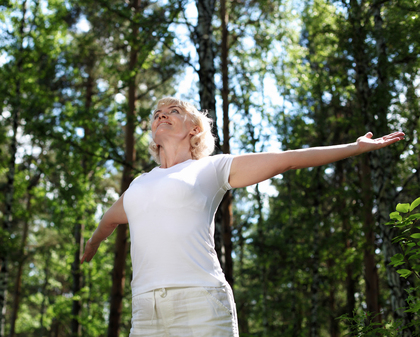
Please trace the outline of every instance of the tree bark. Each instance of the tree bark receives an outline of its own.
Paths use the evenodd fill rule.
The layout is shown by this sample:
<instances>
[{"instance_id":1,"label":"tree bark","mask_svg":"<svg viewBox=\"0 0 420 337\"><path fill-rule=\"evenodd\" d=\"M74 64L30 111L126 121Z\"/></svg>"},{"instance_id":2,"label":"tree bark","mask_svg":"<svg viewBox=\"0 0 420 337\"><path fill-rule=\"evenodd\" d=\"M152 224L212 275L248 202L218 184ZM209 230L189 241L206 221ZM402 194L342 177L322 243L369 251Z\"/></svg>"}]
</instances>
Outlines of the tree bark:
<instances>
[{"instance_id":1,"label":"tree bark","mask_svg":"<svg viewBox=\"0 0 420 337\"><path fill-rule=\"evenodd\" d=\"M314 212L313 241L313 245L312 272L311 297L311 302L310 333L310 337L315 337L319 336L319 319L318 315L319 303L320 281L319 266L320 261L319 252L320 228L320 203L319 198L322 194L321 186L319 182L316 190L316 194L314 202ZM316 181L320 182L319 174L319 170L317 167L317 176Z\"/></svg>"},{"instance_id":2,"label":"tree bark","mask_svg":"<svg viewBox=\"0 0 420 337\"><path fill-rule=\"evenodd\" d=\"M367 311L373 313L372 321L377 323L381 322L381 317L379 303L379 282L378 271L376 266L375 253L376 246L375 241L375 220L372 212L373 204L371 173L369 162L369 157L367 154L362 156L361 161L361 183L363 189L361 195L363 205L362 209L364 222L363 226L365 237L364 256L365 278L365 291Z\"/></svg>"},{"instance_id":3,"label":"tree bark","mask_svg":"<svg viewBox=\"0 0 420 337\"><path fill-rule=\"evenodd\" d=\"M132 41L129 62L129 71L130 77L128 87L128 110L126 115L125 138L125 161L129 164L124 166L121 184L121 194L123 194L130 184L133 179L133 174L132 169L135 159L135 138L134 136L136 124L136 82L138 55L139 46L137 42L138 38L139 26L135 20L140 11L141 0L132 0L131 4L134 14L134 20L132 24ZM122 224L117 227L117 233L115 249L110 307L108 333L108 337L112 337L119 336L121 313L122 315L122 302L124 291L126 262L128 234L128 224Z\"/></svg>"},{"instance_id":4,"label":"tree bark","mask_svg":"<svg viewBox=\"0 0 420 337\"><path fill-rule=\"evenodd\" d=\"M376 219L380 226L382 241L382 250L385 262L388 285L391 291L391 303L393 314L395 320L401 320L401 326L405 326L412 322L413 318L413 314L404 312L403 308L407 306L406 301L408 294L405 290L411 286L409 279L401 278L396 272L396 268L388 264L391 262L391 257L398 253L402 253L400 246L392 243L392 238L397 235L393 229L389 226L385 226L385 223L389 221L389 213L394 210L396 201L396 192L395 187L390 184L395 171L395 163L397 158L392 155L392 149L386 148L377 153L372 153L371 159L373 190L377 199L377 208ZM376 44L376 48L378 60L377 65L377 86L375 111L378 117L375 121L376 127L375 133L385 134L389 132L387 115L391 99L388 72L389 66L386 43L383 34L383 20L381 14L382 3L378 0L374 5L373 9L374 25ZM405 336L411 336L414 331L410 329L399 330L399 334Z\"/></svg>"},{"instance_id":5,"label":"tree bark","mask_svg":"<svg viewBox=\"0 0 420 337\"><path fill-rule=\"evenodd\" d=\"M43 253L47 256L45 256L45 263L44 274L45 278L44 279L44 283L42 288L42 292L41 292L43 297L40 310L40 326L39 335L40 337L44 337L45 328L44 325L44 317L46 309L46 301L47 297L46 293L47 291L47 287L49 283L49 268L50 264L51 256L50 252L47 251Z\"/></svg>"},{"instance_id":6,"label":"tree bark","mask_svg":"<svg viewBox=\"0 0 420 337\"><path fill-rule=\"evenodd\" d=\"M17 320L20 301L22 280L22 276L23 266L25 262L26 258L25 249L28 236L29 228L29 219L25 218L21 244L19 251L17 276L16 277L15 286L13 294L13 304L12 308L10 326L9 337L15 337L16 333L15 332L16 319ZM27 188L26 214L30 214L31 210L31 202L32 196L31 192L33 188L37 185L41 176L41 173L37 173L31 180Z\"/></svg>"},{"instance_id":7,"label":"tree bark","mask_svg":"<svg viewBox=\"0 0 420 337\"><path fill-rule=\"evenodd\" d=\"M72 267L73 286L72 288L73 296L76 296L83 286L82 274L80 260L83 255L84 239L83 235L84 225L80 222L75 225L75 235L74 233L75 244L74 261ZM88 116L91 108L94 91L93 92L94 82L93 69L95 61L95 57L93 53L88 61L87 68L88 77L86 83L86 94L84 108L84 113ZM71 332L71 337L77 337L81 335L81 329L82 327L79 322L81 310L81 300L73 300L72 307ZM86 154L82 154L81 166L83 170L83 179L88 179L89 171L88 159ZM90 129L86 126L84 128L84 133L83 142L88 145L89 141ZM79 215L79 219L83 219L83 214Z\"/></svg>"},{"instance_id":8,"label":"tree bark","mask_svg":"<svg viewBox=\"0 0 420 337\"><path fill-rule=\"evenodd\" d=\"M80 267L80 260L83 253L84 242L82 233L83 233L84 226L80 223L75 224L75 231L74 235L75 243L74 261L72 265L72 270L73 284L72 288L73 296L77 296L79 292L82 287L82 273ZM72 306L71 331L71 336L74 337L80 336L81 332L81 326L79 322L79 318L81 309L81 300L77 300L73 299Z\"/></svg>"},{"instance_id":9,"label":"tree bark","mask_svg":"<svg viewBox=\"0 0 420 337\"><path fill-rule=\"evenodd\" d=\"M3 232L0 239L0 337L5 336L6 302L7 296L7 289L9 273L8 267L10 255L8 247L9 235L13 225L13 207L14 191L15 171L17 148L17 135L19 124L21 105L21 84L19 76L16 81L15 103L12 109L12 114L11 118L12 124L12 135L10 147L10 156L8 168L6 189L5 196L5 210L3 218ZM20 75L22 71L23 61L23 42L24 30L26 23L26 10L27 0L24 0L22 4L22 17L19 30L20 44L20 53L17 63L17 73Z\"/></svg>"},{"instance_id":10,"label":"tree bark","mask_svg":"<svg viewBox=\"0 0 420 337\"><path fill-rule=\"evenodd\" d=\"M257 204L257 213L258 217L257 222L258 244L258 256L262 259L262 263L260 263L260 280L261 284L262 306L262 318L263 332L262 336L266 337L269 336L270 327L270 323L268 319L269 312L268 309L268 289L267 268L266 261L265 242L265 238L263 224L264 226L263 211L263 203L260 191L259 190L259 184L256 184L255 189L255 197Z\"/></svg>"},{"instance_id":11,"label":"tree bark","mask_svg":"<svg viewBox=\"0 0 420 337\"><path fill-rule=\"evenodd\" d=\"M220 16L222 24L222 54L221 58L222 76L222 84L223 118L223 144L222 149L224 154L230 154L230 138L229 125L230 121L229 116L229 93L228 58L229 49L228 40L228 24L229 18L226 6L226 0L221 0L220 6ZM234 282L233 273L233 264L232 253L233 249L232 240L232 227L233 223L232 204L232 195L231 191L227 191L222 203L221 208L223 219L223 226L224 262L224 271L227 281L233 289Z\"/></svg>"},{"instance_id":12,"label":"tree bark","mask_svg":"<svg viewBox=\"0 0 420 337\"><path fill-rule=\"evenodd\" d=\"M372 179L369 155L363 155L360 159L360 168L361 196L363 204L363 222L365 238L364 257L366 297L367 310L372 313L374 322L380 322L381 318L379 304L379 280L375 257L375 220L372 212L373 208L373 200L374 196L372 188ZM370 113L372 92L370 88L368 80L369 68L368 64L369 58L366 52L366 32L364 24L364 18L362 6L355 0L350 0L351 6L349 15L349 19L353 29L353 46L355 63L356 79L356 90L359 122L358 125L361 130L371 129L371 118Z\"/></svg>"},{"instance_id":13,"label":"tree bark","mask_svg":"<svg viewBox=\"0 0 420 337\"><path fill-rule=\"evenodd\" d=\"M212 21L215 10L215 0L196 0L196 4L198 12L198 20L195 32L195 39L197 46L198 44L197 50L199 57L199 63L200 67L198 71L199 79L199 92L201 109L207 109L210 117L212 118L214 122L212 131L216 138L216 147L220 150L220 141L218 135L217 126L216 105L215 94L216 90L214 78L215 72L214 60L215 56L213 44L213 34Z\"/></svg>"},{"instance_id":14,"label":"tree bark","mask_svg":"<svg viewBox=\"0 0 420 337\"><path fill-rule=\"evenodd\" d=\"M214 60L215 56L213 44L213 36L212 21L215 10L215 0L196 0L196 5L198 13L198 20L195 29L193 39L197 47L197 51L199 58L199 68L198 72L199 78L199 86L200 106L201 110L207 110L209 117L213 120L212 133L216 139L216 153L220 153L220 139L218 134L217 125L216 105L215 94L216 90L214 77L215 71ZM223 215L220 207L215 216L215 230L214 237L215 249L220 263L223 269L225 269L225 256L223 238Z\"/></svg>"}]
</instances>

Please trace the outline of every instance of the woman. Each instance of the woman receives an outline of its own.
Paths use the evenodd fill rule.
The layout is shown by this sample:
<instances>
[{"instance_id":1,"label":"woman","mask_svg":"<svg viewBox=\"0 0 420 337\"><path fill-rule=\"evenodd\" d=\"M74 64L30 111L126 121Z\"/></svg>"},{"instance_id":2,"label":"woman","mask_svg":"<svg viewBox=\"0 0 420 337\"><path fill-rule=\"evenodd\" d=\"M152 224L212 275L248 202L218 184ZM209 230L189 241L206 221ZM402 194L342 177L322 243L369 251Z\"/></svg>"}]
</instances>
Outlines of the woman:
<instances>
[{"instance_id":1,"label":"woman","mask_svg":"<svg viewBox=\"0 0 420 337\"><path fill-rule=\"evenodd\" d=\"M252 185L289 170L322 165L387 146L404 138L404 133L398 132L373 140L372 133L368 133L353 143L333 146L311 148L274 153L247 154L238 156L226 155L208 156L214 151L214 139L211 133L211 121L192 105L174 98L164 98L158 102L157 110L153 113L151 153L160 166L136 178L127 190L104 215L97 228L87 243L82 261L91 261L101 242L112 233L118 224L129 223L131 239L133 310L131 337L146 336L239 336L235 305L231 289L225 279L214 248L214 214L225 193L229 189Z\"/></svg>"}]
</instances>

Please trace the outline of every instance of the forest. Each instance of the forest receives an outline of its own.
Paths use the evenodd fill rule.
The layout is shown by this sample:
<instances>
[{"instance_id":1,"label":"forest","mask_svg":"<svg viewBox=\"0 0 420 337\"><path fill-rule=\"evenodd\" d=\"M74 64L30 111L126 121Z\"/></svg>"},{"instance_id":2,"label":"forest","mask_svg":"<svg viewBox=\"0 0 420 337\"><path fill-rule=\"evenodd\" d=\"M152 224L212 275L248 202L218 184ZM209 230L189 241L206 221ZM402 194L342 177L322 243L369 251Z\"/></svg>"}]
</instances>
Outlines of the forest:
<instances>
[{"instance_id":1,"label":"forest","mask_svg":"<svg viewBox=\"0 0 420 337\"><path fill-rule=\"evenodd\" d=\"M240 336L420 336L420 226L417 210L420 194L420 6L417 0L96 0L2 0L0 8L0 337L128 336L131 325L131 282L130 239L127 225L119 225L90 263L80 264L83 249L106 209L126 190L133 179L156 166L148 152L150 117L158 99L173 95L208 111L214 122L217 153L277 151L352 142L370 130L377 137L396 131L405 131L405 140L380 150L316 168L292 170L263 183L227 193L216 216L216 249L226 276L235 293Z\"/></svg>"}]
</instances>

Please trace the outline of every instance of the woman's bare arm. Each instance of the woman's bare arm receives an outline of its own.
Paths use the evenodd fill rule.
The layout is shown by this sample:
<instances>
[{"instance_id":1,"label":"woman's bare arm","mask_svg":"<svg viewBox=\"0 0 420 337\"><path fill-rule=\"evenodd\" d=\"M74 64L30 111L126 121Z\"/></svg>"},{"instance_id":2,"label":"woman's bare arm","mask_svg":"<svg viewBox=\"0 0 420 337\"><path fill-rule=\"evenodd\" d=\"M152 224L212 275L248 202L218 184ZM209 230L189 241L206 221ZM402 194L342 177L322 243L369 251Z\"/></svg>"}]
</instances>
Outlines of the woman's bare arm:
<instances>
[{"instance_id":1,"label":"woman's bare arm","mask_svg":"<svg viewBox=\"0 0 420 337\"><path fill-rule=\"evenodd\" d=\"M308 149L291 150L278 153L261 153L240 155L233 158L229 180L230 185L235 188L249 186L273 177L288 170L319 166L327 164L353 156L385 147L398 141L404 139L404 133L398 132L376 139L372 139L373 134L369 132L364 136L358 138L356 142L347 144L330 146L307 148Z\"/></svg>"},{"instance_id":2,"label":"woman's bare arm","mask_svg":"<svg viewBox=\"0 0 420 337\"><path fill-rule=\"evenodd\" d=\"M99 247L100 243L113 233L115 229L119 224L123 224L128 222L126 214L123 205L123 201L124 193L105 213L102 218L92 236L87 242L85 248L84 254L81 260L81 264L85 261L88 262L92 259L96 252Z\"/></svg>"}]
</instances>

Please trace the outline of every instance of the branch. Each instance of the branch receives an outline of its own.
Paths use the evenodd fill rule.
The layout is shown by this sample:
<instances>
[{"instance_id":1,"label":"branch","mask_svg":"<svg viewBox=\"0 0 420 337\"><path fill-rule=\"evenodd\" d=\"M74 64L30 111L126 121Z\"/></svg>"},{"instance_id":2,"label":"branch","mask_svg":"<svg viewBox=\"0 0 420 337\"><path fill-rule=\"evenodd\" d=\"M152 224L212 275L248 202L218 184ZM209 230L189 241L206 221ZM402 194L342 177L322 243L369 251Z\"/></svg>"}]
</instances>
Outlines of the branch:
<instances>
[{"instance_id":1,"label":"branch","mask_svg":"<svg viewBox=\"0 0 420 337\"><path fill-rule=\"evenodd\" d=\"M89 155L93 157L100 158L106 160L111 160L128 167L133 170L137 172L138 170L132 166L132 165L121 158L117 158L113 157L110 155L106 156L97 154L89 151L85 149L80 145L70 139L65 139L62 137L60 137L53 133L49 136L52 138L70 145L78 149L82 153L88 154Z\"/></svg>"},{"instance_id":2,"label":"branch","mask_svg":"<svg viewBox=\"0 0 420 337\"><path fill-rule=\"evenodd\" d=\"M168 48L175 56L179 58L186 64L190 66L194 69L194 71L198 73L198 71L195 67L188 59L188 58L183 55L179 54L168 45L164 42L162 42L164 46Z\"/></svg>"}]
</instances>

